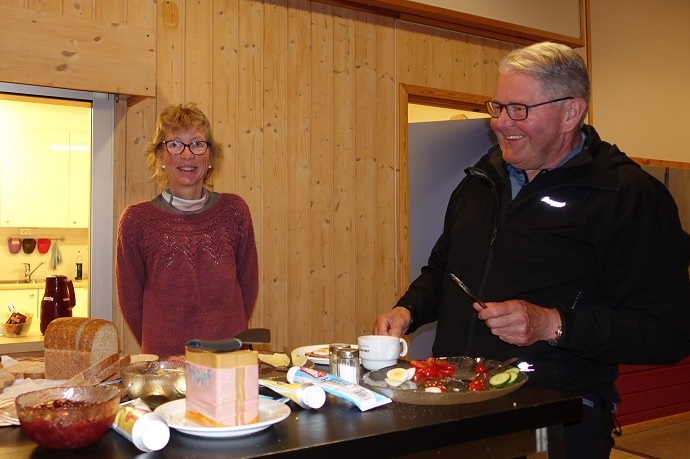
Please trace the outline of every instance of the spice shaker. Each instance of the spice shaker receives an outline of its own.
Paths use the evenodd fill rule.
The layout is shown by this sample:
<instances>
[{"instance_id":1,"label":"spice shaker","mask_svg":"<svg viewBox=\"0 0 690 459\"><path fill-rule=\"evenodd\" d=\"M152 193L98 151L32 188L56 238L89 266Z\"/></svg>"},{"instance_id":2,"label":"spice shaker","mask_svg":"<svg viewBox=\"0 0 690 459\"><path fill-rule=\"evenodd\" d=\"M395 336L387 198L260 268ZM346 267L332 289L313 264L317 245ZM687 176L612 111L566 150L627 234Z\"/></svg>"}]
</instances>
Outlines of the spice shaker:
<instances>
[{"instance_id":1,"label":"spice shaker","mask_svg":"<svg viewBox=\"0 0 690 459\"><path fill-rule=\"evenodd\" d=\"M337 351L337 376L344 380L355 384L359 384L360 374L359 352L358 349L346 348L342 348Z\"/></svg>"},{"instance_id":2,"label":"spice shaker","mask_svg":"<svg viewBox=\"0 0 690 459\"><path fill-rule=\"evenodd\" d=\"M348 349L352 346L348 345L350 344L340 343L329 344L329 373L333 375L338 376L337 359L337 351L340 349Z\"/></svg>"}]
</instances>

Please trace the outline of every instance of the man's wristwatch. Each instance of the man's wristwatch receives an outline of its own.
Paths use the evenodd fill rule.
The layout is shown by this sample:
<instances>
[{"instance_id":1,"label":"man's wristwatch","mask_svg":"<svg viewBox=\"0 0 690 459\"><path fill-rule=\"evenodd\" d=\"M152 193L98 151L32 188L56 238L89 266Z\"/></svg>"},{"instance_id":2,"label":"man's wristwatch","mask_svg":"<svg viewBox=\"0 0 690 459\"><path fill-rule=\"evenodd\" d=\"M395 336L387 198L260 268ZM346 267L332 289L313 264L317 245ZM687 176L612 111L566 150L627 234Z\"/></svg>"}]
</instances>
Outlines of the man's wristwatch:
<instances>
[{"instance_id":1,"label":"man's wristwatch","mask_svg":"<svg viewBox=\"0 0 690 459\"><path fill-rule=\"evenodd\" d=\"M562 326L558 326L557 330L556 330L554 339L550 340L547 340L547 343L552 346L556 346L559 342L562 336Z\"/></svg>"}]
</instances>

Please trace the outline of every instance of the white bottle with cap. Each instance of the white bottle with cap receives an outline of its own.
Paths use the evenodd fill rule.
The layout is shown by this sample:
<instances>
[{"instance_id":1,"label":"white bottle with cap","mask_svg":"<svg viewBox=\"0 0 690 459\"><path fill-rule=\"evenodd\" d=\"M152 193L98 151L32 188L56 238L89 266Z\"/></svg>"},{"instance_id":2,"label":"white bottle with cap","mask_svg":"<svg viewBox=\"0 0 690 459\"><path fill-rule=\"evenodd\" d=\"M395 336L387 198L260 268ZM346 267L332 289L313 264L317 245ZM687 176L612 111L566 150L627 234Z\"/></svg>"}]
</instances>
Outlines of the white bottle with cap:
<instances>
[{"instance_id":1,"label":"white bottle with cap","mask_svg":"<svg viewBox=\"0 0 690 459\"><path fill-rule=\"evenodd\" d=\"M112 428L129 440L140 450L146 452L158 451L167 445L170 437L170 432L168 424L163 417L158 414L152 412L146 404L140 399L136 399L121 404L115 419L112 424Z\"/></svg>"},{"instance_id":2,"label":"white bottle with cap","mask_svg":"<svg viewBox=\"0 0 690 459\"><path fill-rule=\"evenodd\" d=\"M319 409L324 405L326 398L325 390L315 385L308 383L298 383L294 384L277 380L259 379L259 385L266 387L285 397L287 397L301 407L307 409Z\"/></svg>"}]
</instances>

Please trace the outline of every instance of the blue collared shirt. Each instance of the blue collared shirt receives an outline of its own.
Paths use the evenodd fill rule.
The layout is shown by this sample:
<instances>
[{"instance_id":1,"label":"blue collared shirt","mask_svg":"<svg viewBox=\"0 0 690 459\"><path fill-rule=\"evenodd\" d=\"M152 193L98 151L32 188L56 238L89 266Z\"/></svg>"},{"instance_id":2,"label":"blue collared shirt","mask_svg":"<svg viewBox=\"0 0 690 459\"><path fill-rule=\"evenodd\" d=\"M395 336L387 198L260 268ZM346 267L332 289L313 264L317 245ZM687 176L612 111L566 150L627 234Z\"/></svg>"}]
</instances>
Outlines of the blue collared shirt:
<instances>
[{"instance_id":1,"label":"blue collared shirt","mask_svg":"<svg viewBox=\"0 0 690 459\"><path fill-rule=\"evenodd\" d=\"M527 176L524 171L516 168L509 164L507 164L507 169L511 185L511 189L512 199L514 199L527 182ZM560 167L577 154L581 152L584 147L586 135L581 131L581 143L564 158L561 163L556 166L556 168ZM552 169L545 169L542 171L547 171Z\"/></svg>"}]
</instances>

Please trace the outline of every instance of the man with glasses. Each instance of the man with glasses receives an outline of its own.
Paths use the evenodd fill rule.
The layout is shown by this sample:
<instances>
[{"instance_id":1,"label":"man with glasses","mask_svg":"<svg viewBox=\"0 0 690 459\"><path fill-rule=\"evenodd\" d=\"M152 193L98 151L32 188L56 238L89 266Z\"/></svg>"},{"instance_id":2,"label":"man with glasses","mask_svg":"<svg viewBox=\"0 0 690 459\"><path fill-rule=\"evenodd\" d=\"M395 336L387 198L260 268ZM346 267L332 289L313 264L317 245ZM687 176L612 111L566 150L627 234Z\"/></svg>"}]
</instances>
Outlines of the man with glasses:
<instances>
[{"instance_id":1,"label":"man with glasses","mask_svg":"<svg viewBox=\"0 0 690 459\"><path fill-rule=\"evenodd\" d=\"M441 234L420 274L392 310L377 316L373 332L400 336L437 320L434 356L469 355L501 360L516 356L532 368L528 383L583 396L583 421L564 427L567 458L608 458L613 445L614 407L619 398L615 386L618 364L660 364L676 362L690 354L690 288L688 276L690 245L688 235L682 230L676 205L664 185L646 173L615 146L602 140L592 126L584 124L590 97L590 81L584 61L576 52L564 45L541 43L511 52L502 62L493 99L486 104L498 142L467 174L450 198ZM488 307L473 302L450 278L453 273Z\"/></svg>"}]
</instances>

